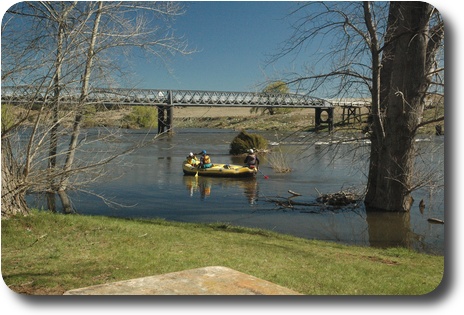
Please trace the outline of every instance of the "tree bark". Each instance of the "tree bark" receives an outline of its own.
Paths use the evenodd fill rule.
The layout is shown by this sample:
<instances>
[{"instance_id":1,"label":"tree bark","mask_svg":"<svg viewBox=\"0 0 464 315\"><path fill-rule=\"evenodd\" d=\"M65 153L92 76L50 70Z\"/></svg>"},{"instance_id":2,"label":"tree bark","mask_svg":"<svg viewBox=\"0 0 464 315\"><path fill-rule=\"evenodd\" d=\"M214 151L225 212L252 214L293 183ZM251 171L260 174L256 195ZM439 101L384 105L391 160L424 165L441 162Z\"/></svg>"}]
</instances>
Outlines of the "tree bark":
<instances>
[{"instance_id":1,"label":"tree bark","mask_svg":"<svg viewBox=\"0 0 464 315\"><path fill-rule=\"evenodd\" d=\"M425 2L399 2L391 4L387 39L392 39L387 44L382 58L381 93L380 105L385 109L385 116L378 120L383 123L385 134L380 136L376 132L379 128L373 128L370 166L367 191L365 203L368 210L377 210L406 212L410 210L413 200L410 194L412 189L412 176L414 172L415 149L414 140L418 125L422 116L424 100L428 86L427 73L431 70L426 67L429 32L428 26L433 7ZM374 124L378 123L374 118Z\"/></svg>"},{"instance_id":2,"label":"tree bark","mask_svg":"<svg viewBox=\"0 0 464 315\"><path fill-rule=\"evenodd\" d=\"M1 214L2 218L7 218L16 215L27 215L29 212L25 197L26 191L26 186L24 183L22 174L17 164L16 164L8 138L3 138L1 145L1 167L2 171L1 175L2 179L1 202Z\"/></svg>"}]
</instances>

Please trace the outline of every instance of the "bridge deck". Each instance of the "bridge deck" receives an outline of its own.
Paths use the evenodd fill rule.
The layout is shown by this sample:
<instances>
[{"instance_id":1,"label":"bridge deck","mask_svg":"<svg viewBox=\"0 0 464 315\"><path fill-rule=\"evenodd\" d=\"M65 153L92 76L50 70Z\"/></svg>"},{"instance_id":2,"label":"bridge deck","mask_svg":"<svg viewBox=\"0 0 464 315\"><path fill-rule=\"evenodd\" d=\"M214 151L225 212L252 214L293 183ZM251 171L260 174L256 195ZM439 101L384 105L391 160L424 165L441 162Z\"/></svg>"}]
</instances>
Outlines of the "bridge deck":
<instances>
[{"instance_id":1,"label":"bridge deck","mask_svg":"<svg viewBox=\"0 0 464 315\"><path fill-rule=\"evenodd\" d=\"M189 90L134 89L93 89L86 99L86 103L104 104L111 105L142 106L154 106L173 105L177 106L242 107L261 107L265 106L293 108L328 108L333 107L333 104L326 100L310 96L297 94L260 93L254 92L199 91ZM52 91L42 90L32 87L17 86L15 87L2 87L2 102L14 104L41 103L52 101L53 97ZM63 89L60 98L60 102L70 104L79 102L79 89Z\"/></svg>"},{"instance_id":2,"label":"bridge deck","mask_svg":"<svg viewBox=\"0 0 464 315\"><path fill-rule=\"evenodd\" d=\"M143 89L111 89L93 88L85 100L81 100L79 89L70 89L66 87L60 91L59 104L97 104L131 106L158 106L158 132L172 131L173 124L173 106L222 107L264 107L287 108L314 108L316 112L315 119L316 130L320 128L322 124L327 124L329 132L333 130L333 104L326 100L306 95L296 94L245 92L178 90ZM42 89L32 86L2 86L1 95L2 103L15 105L26 104L43 104L48 103L53 104L56 100L53 89ZM322 116L324 111L328 116L325 120Z\"/></svg>"}]
</instances>

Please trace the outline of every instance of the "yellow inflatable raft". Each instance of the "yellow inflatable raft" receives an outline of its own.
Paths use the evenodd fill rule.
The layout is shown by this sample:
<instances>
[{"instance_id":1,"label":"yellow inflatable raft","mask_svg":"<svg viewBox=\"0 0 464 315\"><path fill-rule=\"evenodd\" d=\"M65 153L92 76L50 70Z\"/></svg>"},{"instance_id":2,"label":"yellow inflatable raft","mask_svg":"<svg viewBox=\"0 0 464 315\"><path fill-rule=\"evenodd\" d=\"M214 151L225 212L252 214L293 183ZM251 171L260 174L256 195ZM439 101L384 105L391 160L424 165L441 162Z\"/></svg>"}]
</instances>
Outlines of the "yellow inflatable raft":
<instances>
[{"instance_id":1,"label":"yellow inflatable raft","mask_svg":"<svg viewBox=\"0 0 464 315\"><path fill-rule=\"evenodd\" d=\"M193 166L185 161L184 160L183 167L183 171L185 175L193 175L215 177L250 177L255 176L257 172L256 168L252 169L246 166L227 164L213 164L213 167L203 169L196 166Z\"/></svg>"}]
</instances>

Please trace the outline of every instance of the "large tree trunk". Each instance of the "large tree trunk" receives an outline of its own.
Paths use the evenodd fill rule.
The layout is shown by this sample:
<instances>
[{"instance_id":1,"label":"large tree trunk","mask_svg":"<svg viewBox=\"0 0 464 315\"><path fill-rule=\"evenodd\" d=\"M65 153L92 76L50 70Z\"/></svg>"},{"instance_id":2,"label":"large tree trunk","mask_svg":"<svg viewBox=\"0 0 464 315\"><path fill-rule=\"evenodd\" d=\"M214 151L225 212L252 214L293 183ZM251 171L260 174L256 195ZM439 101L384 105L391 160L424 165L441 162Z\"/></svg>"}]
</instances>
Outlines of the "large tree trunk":
<instances>
[{"instance_id":1,"label":"large tree trunk","mask_svg":"<svg viewBox=\"0 0 464 315\"><path fill-rule=\"evenodd\" d=\"M22 179L22 173L13 156L8 137L2 140L1 155L1 175L2 179L1 202L1 214L2 218L7 218L17 214L25 215L29 213L29 210L25 199L26 187Z\"/></svg>"},{"instance_id":2,"label":"large tree trunk","mask_svg":"<svg viewBox=\"0 0 464 315\"><path fill-rule=\"evenodd\" d=\"M425 2L399 2L392 5L387 38L391 39L384 52L382 63L381 87L381 107L385 109L385 114L380 117L379 121L383 123L384 134L380 135L374 132L380 128L373 128L368 185L365 203L368 210L398 211L409 211L413 201L411 195L412 179L415 156L414 137L423 112L424 97L428 86L427 50L429 35L428 25L433 7Z\"/></svg>"}]
</instances>

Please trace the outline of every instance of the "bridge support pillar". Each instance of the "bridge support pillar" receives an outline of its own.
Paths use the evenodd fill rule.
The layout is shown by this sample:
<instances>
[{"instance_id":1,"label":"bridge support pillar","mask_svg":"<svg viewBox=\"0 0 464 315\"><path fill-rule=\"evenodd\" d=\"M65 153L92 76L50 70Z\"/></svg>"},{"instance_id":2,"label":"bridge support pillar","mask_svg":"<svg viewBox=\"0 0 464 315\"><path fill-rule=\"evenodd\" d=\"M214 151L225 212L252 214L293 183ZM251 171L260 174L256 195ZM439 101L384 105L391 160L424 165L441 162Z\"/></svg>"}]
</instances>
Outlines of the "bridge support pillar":
<instances>
[{"instance_id":1,"label":"bridge support pillar","mask_svg":"<svg viewBox=\"0 0 464 315\"><path fill-rule=\"evenodd\" d=\"M165 130L165 118L164 106L157 106L158 112L158 134L163 133Z\"/></svg>"},{"instance_id":2,"label":"bridge support pillar","mask_svg":"<svg viewBox=\"0 0 464 315\"><path fill-rule=\"evenodd\" d=\"M165 132L172 133L173 123L173 110L172 91L168 91L167 100L167 105L161 106L157 106L158 108L158 134L164 133Z\"/></svg>"},{"instance_id":3,"label":"bridge support pillar","mask_svg":"<svg viewBox=\"0 0 464 315\"><path fill-rule=\"evenodd\" d=\"M166 114L167 118L166 124L167 126L167 131L170 133L172 133L173 123L173 112L174 110L172 105L168 105L166 109L167 115Z\"/></svg>"},{"instance_id":4,"label":"bridge support pillar","mask_svg":"<svg viewBox=\"0 0 464 315\"><path fill-rule=\"evenodd\" d=\"M342 113L342 121L345 125L345 123L350 123L351 118L353 118L353 122L362 122L361 117L361 106L353 105L349 104L351 105L343 105L342 108L343 112Z\"/></svg>"},{"instance_id":5,"label":"bridge support pillar","mask_svg":"<svg viewBox=\"0 0 464 315\"><path fill-rule=\"evenodd\" d=\"M173 106L167 105L169 106L157 106L158 110L158 134L160 134L166 132L170 133L172 132L173 124Z\"/></svg>"},{"instance_id":6,"label":"bridge support pillar","mask_svg":"<svg viewBox=\"0 0 464 315\"><path fill-rule=\"evenodd\" d=\"M334 109L332 108L315 108L315 130L318 131L321 129L323 124L326 124L329 132L333 132L333 117Z\"/></svg>"}]
</instances>

